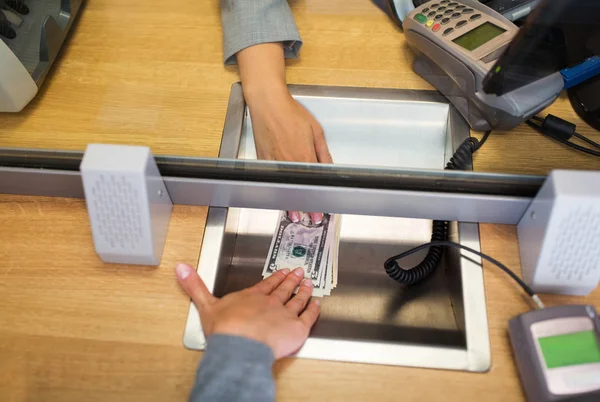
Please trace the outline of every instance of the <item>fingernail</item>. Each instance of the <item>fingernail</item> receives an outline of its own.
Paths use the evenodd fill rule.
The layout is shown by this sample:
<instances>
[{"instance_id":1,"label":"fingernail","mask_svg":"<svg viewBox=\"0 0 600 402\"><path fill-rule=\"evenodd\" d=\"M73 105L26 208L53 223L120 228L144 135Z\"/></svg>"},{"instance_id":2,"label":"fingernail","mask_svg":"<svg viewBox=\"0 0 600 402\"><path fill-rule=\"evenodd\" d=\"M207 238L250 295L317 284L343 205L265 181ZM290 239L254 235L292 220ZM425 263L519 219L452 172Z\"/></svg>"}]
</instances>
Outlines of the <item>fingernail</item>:
<instances>
[{"instance_id":1,"label":"fingernail","mask_svg":"<svg viewBox=\"0 0 600 402\"><path fill-rule=\"evenodd\" d=\"M177 276L181 279L185 279L191 274L191 270L192 268L186 264L178 264L176 267L176 272Z\"/></svg>"},{"instance_id":2,"label":"fingernail","mask_svg":"<svg viewBox=\"0 0 600 402\"><path fill-rule=\"evenodd\" d=\"M303 281L303 285L307 287L312 287L313 285L313 284L312 280L308 279L306 279Z\"/></svg>"},{"instance_id":3,"label":"fingernail","mask_svg":"<svg viewBox=\"0 0 600 402\"><path fill-rule=\"evenodd\" d=\"M300 222L300 216L299 212L295 211L290 211L288 214L289 217L292 222L296 223Z\"/></svg>"},{"instance_id":4,"label":"fingernail","mask_svg":"<svg viewBox=\"0 0 600 402\"><path fill-rule=\"evenodd\" d=\"M288 268L286 268L279 271L281 272L285 275L288 275L290 271L290 269Z\"/></svg>"},{"instance_id":5,"label":"fingernail","mask_svg":"<svg viewBox=\"0 0 600 402\"><path fill-rule=\"evenodd\" d=\"M304 274L303 269L301 268L297 268L292 272L297 276L302 277Z\"/></svg>"},{"instance_id":6,"label":"fingernail","mask_svg":"<svg viewBox=\"0 0 600 402\"><path fill-rule=\"evenodd\" d=\"M316 299L315 298L314 303L318 306L322 305L321 304L320 300Z\"/></svg>"},{"instance_id":7,"label":"fingernail","mask_svg":"<svg viewBox=\"0 0 600 402\"><path fill-rule=\"evenodd\" d=\"M323 214L321 213L314 213L316 214L312 214L313 224L317 225L321 223L323 219Z\"/></svg>"}]
</instances>

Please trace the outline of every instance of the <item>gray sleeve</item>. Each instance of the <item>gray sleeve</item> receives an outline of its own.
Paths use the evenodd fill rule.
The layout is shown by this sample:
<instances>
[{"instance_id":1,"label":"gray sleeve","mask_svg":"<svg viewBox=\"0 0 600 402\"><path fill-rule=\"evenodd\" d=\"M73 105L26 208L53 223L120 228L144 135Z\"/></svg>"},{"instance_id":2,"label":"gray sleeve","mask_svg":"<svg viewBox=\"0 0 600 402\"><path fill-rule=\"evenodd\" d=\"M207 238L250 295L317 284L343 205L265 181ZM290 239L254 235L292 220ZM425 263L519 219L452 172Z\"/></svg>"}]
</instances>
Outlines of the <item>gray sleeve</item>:
<instances>
[{"instance_id":1,"label":"gray sleeve","mask_svg":"<svg viewBox=\"0 0 600 402\"><path fill-rule=\"evenodd\" d=\"M220 0L221 9L223 40L223 55L225 64L236 64L236 53L250 46L262 43L275 42L283 42L285 58L296 58L302 44L291 10L286 0Z\"/></svg>"},{"instance_id":2,"label":"gray sleeve","mask_svg":"<svg viewBox=\"0 0 600 402\"><path fill-rule=\"evenodd\" d=\"M207 340L207 344L204 354L197 371L196 380L189 399L190 402L253 402L257 401L268 402L275 400L275 386L272 371L274 356L271 349L266 345L256 341L241 337L224 335L212 335Z\"/></svg>"}]
</instances>

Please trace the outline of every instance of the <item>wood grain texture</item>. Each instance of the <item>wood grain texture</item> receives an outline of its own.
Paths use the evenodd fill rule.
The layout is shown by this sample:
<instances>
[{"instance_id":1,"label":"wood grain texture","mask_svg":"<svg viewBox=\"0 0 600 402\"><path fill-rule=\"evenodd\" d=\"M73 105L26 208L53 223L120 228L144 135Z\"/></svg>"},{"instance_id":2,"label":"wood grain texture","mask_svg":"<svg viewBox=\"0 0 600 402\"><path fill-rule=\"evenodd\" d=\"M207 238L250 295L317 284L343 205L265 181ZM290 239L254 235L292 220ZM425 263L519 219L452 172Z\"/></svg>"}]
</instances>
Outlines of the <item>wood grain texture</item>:
<instances>
[{"instance_id":1,"label":"wood grain texture","mask_svg":"<svg viewBox=\"0 0 600 402\"><path fill-rule=\"evenodd\" d=\"M0 119L0 146L13 147L82 150L88 143L95 142L150 146L155 154L217 156L230 87L238 79L237 68L222 66L220 19L217 0L178 0L175 5L167 7L159 0L96 0L87 2L68 44L35 100L21 114L3 114ZM402 34L385 15L368 0L296 0L291 3L304 43L299 60L289 60L287 72L289 83L343 86L426 89L432 87L411 71L413 55L406 45ZM477 169L481 171L538 174L545 174L553 168L600 169L598 158L581 154L543 137L524 125L514 130L496 133L476 157ZM566 97L562 97L548 110L577 124L580 132L600 142L600 134L586 125L575 115Z\"/></svg>"},{"instance_id":2,"label":"wood grain texture","mask_svg":"<svg viewBox=\"0 0 600 402\"><path fill-rule=\"evenodd\" d=\"M201 354L183 349L181 341L189 301L176 284L172 269L177 261L197 262L206 215L206 208L177 206L174 210L160 268L104 265L94 253L85 204L80 200L0 196L0 401L185 401ZM238 80L237 69L222 67L220 25L217 0L180 0L167 6L158 0L89 0L72 37L37 98L20 114L0 115L0 146L81 150L90 142L149 145L156 154L217 156L230 85ZM291 359L282 360L275 365L279 400L463 401L467 400L510 401L523 399L506 334L507 319L528 309L516 286L502 273L492 268L485 271L493 366L489 373L481 374ZM412 56L402 37L386 17L367 0L298 0L291 2L304 43L300 60L289 61L288 82L304 84L427 89L431 88L410 70ZM563 148L523 127L494 135L475 158L476 170L543 174L552 168L600 168L595 160ZM514 227L481 225L482 249L512 267L520 266ZM547 304L588 302L600 307L600 289L587 298L545 297ZM580 124L564 97L551 107L552 112ZM582 124L580 131L600 141L599 134Z\"/></svg>"},{"instance_id":3,"label":"wood grain texture","mask_svg":"<svg viewBox=\"0 0 600 402\"><path fill-rule=\"evenodd\" d=\"M157 268L105 265L94 254L85 204L80 200L11 196L0 196L0 361L0 401L183 401L188 394L201 353L185 350L181 343L189 299L178 288L172 269L177 261L197 262L206 212L206 208L175 206L161 266ZM477 400L485 393L487 401L523 400L506 333L507 320L529 308L515 284L501 272L486 265L485 276L492 355L492 370L483 374L293 359L284 359L275 365L279 401L322 400L332 401L377 399L383 401L454 401ZM518 271L519 262L515 228L510 226L481 225L482 249ZM543 299L550 305L565 303L592 303L600 308L600 288L587 298L547 296Z\"/></svg>"}]
</instances>

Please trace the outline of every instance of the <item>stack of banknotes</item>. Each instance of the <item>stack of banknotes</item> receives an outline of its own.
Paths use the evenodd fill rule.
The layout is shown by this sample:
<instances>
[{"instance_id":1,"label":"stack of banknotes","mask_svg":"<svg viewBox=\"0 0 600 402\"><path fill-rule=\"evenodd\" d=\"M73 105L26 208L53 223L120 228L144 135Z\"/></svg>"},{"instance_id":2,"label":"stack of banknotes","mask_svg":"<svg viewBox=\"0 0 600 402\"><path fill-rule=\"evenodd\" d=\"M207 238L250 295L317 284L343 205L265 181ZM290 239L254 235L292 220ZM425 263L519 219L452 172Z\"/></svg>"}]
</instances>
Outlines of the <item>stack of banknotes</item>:
<instances>
[{"instance_id":1,"label":"stack of banknotes","mask_svg":"<svg viewBox=\"0 0 600 402\"><path fill-rule=\"evenodd\" d=\"M329 296L332 290L337 286L338 276L338 262L341 215L324 214L322 222L318 224L313 224L308 213L301 213L301 218L299 222L295 223L290 220L286 212L282 211L279 216L263 271L263 278L267 278L278 270L288 268L292 270L298 267L304 268L305 278L312 280L314 286L312 295L318 297Z\"/></svg>"}]
</instances>

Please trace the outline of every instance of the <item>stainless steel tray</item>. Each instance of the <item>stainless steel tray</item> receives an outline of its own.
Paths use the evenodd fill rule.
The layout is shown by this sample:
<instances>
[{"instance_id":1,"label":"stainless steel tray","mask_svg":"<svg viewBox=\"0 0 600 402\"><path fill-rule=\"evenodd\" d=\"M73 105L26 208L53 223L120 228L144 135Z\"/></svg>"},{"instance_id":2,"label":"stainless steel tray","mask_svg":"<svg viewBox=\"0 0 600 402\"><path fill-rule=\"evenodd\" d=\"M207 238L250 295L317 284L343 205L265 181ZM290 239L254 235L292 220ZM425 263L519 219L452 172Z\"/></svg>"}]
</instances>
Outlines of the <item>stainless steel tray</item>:
<instances>
[{"instance_id":1,"label":"stainless steel tray","mask_svg":"<svg viewBox=\"0 0 600 402\"><path fill-rule=\"evenodd\" d=\"M345 215L342 220L338 287L322 301L322 313L309 338L296 356L306 358L477 371L487 371L490 365L490 351L482 273L479 257L451 250L445 253L444 261L433 276L420 286L405 287L388 278L382 264L389 257L413 246L427 242L431 236L431 220ZM442 169L453 152L469 135L469 128L456 110L436 91L423 91L291 86L292 94L322 123L334 162L341 164ZM220 296L250 286L259 281L279 211L210 207L198 270L210 290ZM239 85L235 84L232 88L219 157L249 159L256 159L250 117ZM184 346L193 349L203 349L205 341L195 307L191 303L184 336ZM451 239L479 250L478 225L469 223L454 223L449 230ZM401 265L415 264L425 254L421 254Z\"/></svg>"}]
</instances>

